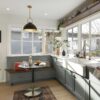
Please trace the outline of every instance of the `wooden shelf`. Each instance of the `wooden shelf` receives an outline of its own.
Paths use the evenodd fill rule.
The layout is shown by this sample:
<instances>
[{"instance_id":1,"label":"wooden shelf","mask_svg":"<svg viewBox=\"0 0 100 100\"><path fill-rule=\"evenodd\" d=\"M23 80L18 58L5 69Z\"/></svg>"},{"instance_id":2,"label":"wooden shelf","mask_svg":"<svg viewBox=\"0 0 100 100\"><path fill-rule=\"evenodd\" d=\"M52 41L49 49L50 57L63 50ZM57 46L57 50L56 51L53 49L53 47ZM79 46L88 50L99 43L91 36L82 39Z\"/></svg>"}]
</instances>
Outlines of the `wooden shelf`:
<instances>
[{"instance_id":1,"label":"wooden shelf","mask_svg":"<svg viewBox=\"0 0 100 100\"><path fill-rule=\"evenodd\" d=\"M78 15L77 15L72 18L72 15L71 17L68 21L68 17L65 21L64 19L63 23L59 26L65 27L76 22L89 16L95 13L100 11L100 1L97 1L96 3L89 5L88 6L83 8ZM82 10L83 10L83 11L82 12Z\"/></svg>"}]
</instances>

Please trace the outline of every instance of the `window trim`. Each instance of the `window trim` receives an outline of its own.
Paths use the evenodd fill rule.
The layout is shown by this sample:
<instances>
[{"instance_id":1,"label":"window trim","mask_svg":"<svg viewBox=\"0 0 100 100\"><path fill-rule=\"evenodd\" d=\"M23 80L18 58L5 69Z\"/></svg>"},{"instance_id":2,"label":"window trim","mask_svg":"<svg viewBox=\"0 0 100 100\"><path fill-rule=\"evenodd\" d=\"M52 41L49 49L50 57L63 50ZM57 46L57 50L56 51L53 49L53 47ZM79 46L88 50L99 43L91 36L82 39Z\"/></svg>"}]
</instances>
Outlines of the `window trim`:
<instances>
[{"instance_id":1,"label":"window trim","mask_svg":"<svg viewBox=\"0 0 100 100\"><path fill-rule=\"evenodd\" d=\"M39 53L33 53L33 39L32 37L32 54L23 54L23 41L24 41L22 36L23 32L22 28L14 25L13 27L13 25L9 25L8 28L8 33L7 37L8 35L7 42L8 40L7 45L7 56L25 56L34 55L38 55L43 54L43 42L44 36L41 42L42 44L42 54L41 52ZM21 54L12 54L11 51L11 40L12 42L11 37L11 32L12 30L16 31L18 31L13 29L17 29L16 28L20 30L21 34ZM12 41L16 41L18 40L14 40ZM31 41L27 41L27 42L31 42ZM42 35L43 37L43 32ZM36 41L39 42L41 41ZM33 35L31 36L33 37ZM34 42L36 42L35 40Z\"/></svg>"}]
</instances>

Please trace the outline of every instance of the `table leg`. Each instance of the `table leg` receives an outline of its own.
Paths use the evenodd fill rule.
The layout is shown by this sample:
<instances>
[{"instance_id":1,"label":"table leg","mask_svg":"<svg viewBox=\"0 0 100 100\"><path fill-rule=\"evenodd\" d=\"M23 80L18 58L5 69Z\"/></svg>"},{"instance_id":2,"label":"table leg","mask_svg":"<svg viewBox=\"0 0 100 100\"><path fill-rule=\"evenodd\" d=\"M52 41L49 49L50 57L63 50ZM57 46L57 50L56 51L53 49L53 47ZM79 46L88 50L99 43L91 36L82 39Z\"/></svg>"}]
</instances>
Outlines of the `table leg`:
<instances>
[{"instance_id":1,"label":"table leg","mask_svg":"<svg viewBox=\"0 0 100 100\"><path fill-rule=\"evenodd\" d=\"M32 82L34 82L34 69L32 69Z\"/></svg>"}]
</instances>

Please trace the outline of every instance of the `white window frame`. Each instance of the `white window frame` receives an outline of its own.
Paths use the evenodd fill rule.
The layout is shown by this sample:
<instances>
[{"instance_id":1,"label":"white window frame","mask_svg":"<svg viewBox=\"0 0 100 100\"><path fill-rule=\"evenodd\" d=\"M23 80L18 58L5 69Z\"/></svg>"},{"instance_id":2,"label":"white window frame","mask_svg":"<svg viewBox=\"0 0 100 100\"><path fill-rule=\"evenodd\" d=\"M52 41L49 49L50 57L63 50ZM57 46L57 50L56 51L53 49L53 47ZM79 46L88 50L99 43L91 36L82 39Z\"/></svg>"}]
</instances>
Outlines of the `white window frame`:
<instances>
[{"instance_id":1,"label":"white window frame","mask_svg":"<svg viewBox=\"0 0 100 100\"><path fill-rule=\"evenodd\" d=\"M46 46L44 45L43 44L44 36L43 38L41 44L42 42L42 49L42 53L34 53L33 50L33 34L32 37L32 54L23 54L23 38L21 34L21 54L12 54L11 51L11 32L13 28L17 29L16 28L20 30L22 35L23 31L22 27L21 27L14 25L9 25L8 28L8 33L7 38L8 36L7 41L8 41L7 44L7 56L25 56L34 55L43 54L43 48L46 48L44 47L43 46ZM43 37L43 34L42 35ZM40 42L40 41L39 40L39 42Z\"/></svg>"},{"instance_id":2,"label":"white window frame","mask_svg":"<svg viewBox=\"0 0 100 100\"><path fill-rule=\"evenodd\" d=\"M100 18L100 11L87 17L81 20L74 23L70 25L65 28L66 30L67 32L67 30L72 28L76 26L78 26L78 32L79 30L78 34L79 32L78 37L78 51L80 51L82 49L81 42L82 44L81 39L81 34L82 32L81 25L85 23L89 22L89 40L91 45L91 21L95 20L96 19ZM91 48L92 47L89 47L89 53ZM67 39L69 38L67 37L66 37ZM66 34L66 36L67 36L67 35Z\"/></svg>"}]
</instances>

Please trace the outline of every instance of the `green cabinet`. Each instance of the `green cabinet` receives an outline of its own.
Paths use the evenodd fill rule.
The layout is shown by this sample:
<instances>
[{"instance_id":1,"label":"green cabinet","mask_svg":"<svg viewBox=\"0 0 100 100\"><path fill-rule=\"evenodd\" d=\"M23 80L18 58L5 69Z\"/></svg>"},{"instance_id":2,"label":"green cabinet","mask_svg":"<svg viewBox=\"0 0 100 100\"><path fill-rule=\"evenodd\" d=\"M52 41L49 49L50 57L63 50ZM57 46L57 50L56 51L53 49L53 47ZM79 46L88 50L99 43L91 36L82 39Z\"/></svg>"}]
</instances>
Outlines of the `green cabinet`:
<instances>
[{"instance_id":1,"label":"green cabinet","mask_svg":"<svg viewBox=\"0 0 100 100\"><path fill-rule=\"evenodd\" d=\"M55 73L54 68L50 67L46 68L40 68L34 69L34 81L38 81L42 80L53 79L55 78Z\"/></svg>"},{"instance_id":2,"label":"green cabinet","mask_svg":"<svg viewBox=\"0 0 100 100\"><path fill-rule=\"evenodd\" d=\"M65 84L65 69L61 66L55 66L56 68L56 77L64 86Z\"/></svg>"},{"instance_id":3,"label":"green cabinet","mask_svg":"<svg viewBox=\"0 0 100 100\"><path fill-rule=\"evenodd\" d=\"M75 89L75 79L72 72L66 69L66 87L72 91L76 90Z\"/></svg>"},{"instance_id":4,"label":"green cabinet","mask_svg":"<svg viewBox=\"0 0 100 100\"><path fill-rule=\"evenodd\" d=\"M31 71L29 72L15 72L11 71L13 72L7 72L7 82L12 85L18 83L31 82L32 80L32 72Z\"/></svg>"},{"instance_id":5,"label":"green cabinet","mask_svg":"<svg viewBox=\"0 0 100 100\"><path fill-rule=\"evenodd\" d=\"M76 97L80 100L89 100L89 81L85 78L84 78L76 73L73 72L67 69L66 70L66 88L68 88L72 93L76 95Z\"/></svg>"},{"instance_id":6,"label":"green cabinet","mask_svg":"<svg viewBox=\"0 0 100 100\"><path fill-rule=\"evenodd\" d=\"M75 74L75 95L81 100L89 100L89 84L88 80L77 74Z\"/></svg>"},{"instance_id":7,"label":"green cabinet","mask_svg":"<svg viewBox=\"0 0 100 100\"><path fill-rule=\"evenodd\" d=\"M100 84L96 83L92 81L90 81L90 100L100 100Z\"/></svg>"}]
</instances>

